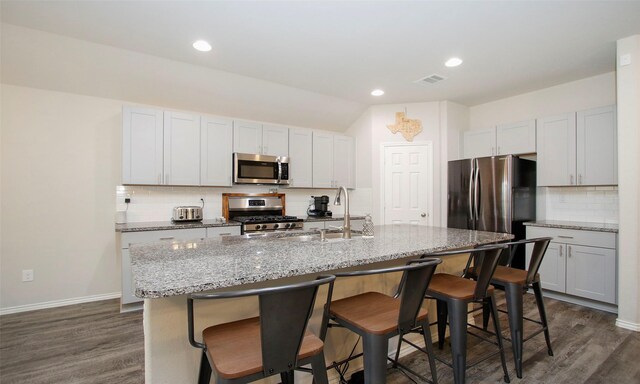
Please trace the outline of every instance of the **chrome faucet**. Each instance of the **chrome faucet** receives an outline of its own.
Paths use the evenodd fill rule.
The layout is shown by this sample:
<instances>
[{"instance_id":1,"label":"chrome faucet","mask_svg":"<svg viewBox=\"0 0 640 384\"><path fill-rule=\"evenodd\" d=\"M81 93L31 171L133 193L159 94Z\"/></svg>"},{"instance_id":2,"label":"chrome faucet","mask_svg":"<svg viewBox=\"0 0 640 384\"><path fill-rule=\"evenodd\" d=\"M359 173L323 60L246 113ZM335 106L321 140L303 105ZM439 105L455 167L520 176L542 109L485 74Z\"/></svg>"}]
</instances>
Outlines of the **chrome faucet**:
<instances>
[{"instance_id":1,"label":"chrome faucet","mask_svg":"<svg viewBox=\"0 0 640 384\"><path fill-rule=\"evenodd\" d=\"M341 205L341 194L344 189L345 200L344 209L344 218L343 225L342 229L343 233L342 237L345 239L351 239L350 213L349 212L349 196L346 187L340 186L337 190L337 194L334 201L334 205Z\"/></svg>"}]
</instances>

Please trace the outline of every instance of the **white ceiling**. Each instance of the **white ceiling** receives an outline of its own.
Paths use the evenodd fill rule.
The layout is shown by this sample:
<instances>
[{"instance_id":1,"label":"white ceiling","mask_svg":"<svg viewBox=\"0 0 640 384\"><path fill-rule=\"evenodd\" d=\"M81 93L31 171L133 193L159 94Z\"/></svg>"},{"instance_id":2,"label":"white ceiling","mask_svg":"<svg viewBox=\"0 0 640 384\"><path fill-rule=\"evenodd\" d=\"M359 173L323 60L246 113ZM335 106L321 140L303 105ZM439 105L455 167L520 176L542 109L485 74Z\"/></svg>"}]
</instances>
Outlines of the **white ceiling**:
<instances>
[{"instance_id":1,"label":"white ceiling","mask_svg":"<svg viewBox=\"0 0 640 384\"><path fill-rule=\"evenodd\" d=\"M9 23L252 77L365 104L450 100L469 105L473 105L602 73L615 70L615 43L617 39L640 33L640 1L622 2L544 1L526 2L432 2L380 1L376 2L280 1L249 2L245 1L126 1L3 1L1 7L2 21ZM415 84L415 80L434 73L449 77L443 82L431 86ZM190 45L197 39L209 40L214 50L208 53L197 52ZM459 68L446 68L443 63L451 56L460 56L465 61ZM375 88L383 88L387 93L376 99L368 93Z\"/></svg>"}]
</instances>

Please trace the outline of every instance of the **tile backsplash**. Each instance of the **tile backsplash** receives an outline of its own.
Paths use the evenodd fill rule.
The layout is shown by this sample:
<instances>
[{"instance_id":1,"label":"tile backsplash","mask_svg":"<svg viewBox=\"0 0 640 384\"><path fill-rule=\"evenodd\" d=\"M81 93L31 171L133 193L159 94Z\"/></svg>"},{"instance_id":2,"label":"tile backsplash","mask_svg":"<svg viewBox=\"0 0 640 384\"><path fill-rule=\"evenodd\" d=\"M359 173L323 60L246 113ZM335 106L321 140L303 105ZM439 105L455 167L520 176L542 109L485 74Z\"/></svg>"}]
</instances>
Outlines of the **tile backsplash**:
<instances>
[{"instance_id":1,"label":"tile backsplash","mask_svg":"<svg viewBox=\"0 0 640 384\"><path fill-rule=\"evenodd\" d=\"M267 193L273 187L263 186L235 186L231 188L200 187L150 186L116 186L116 211L127 210L127 222L167 221L171 219L172 211L175 206L186 205L201 205L201 197L206 203L203 211L204 219L213 219L221 216L222 204L222 193ZM343 207L332 205L336 189L297 189L279 188L277 192L286 194L286 214L291 215L305 217L311 196L329 195L331 201L330 209L337 215L342 215ZM372 190L367 188L350 190L350 214L361 214L370 213L372 208ZM128 208L123 200L128 197L132 198Z\"/></svg>"},{"instance_id":2,"label":"tile backsplash","mask_svg":"<svg viewBox=\"0 0 640 384\"><path fill-rule=\"evenodd\" d=\"M543 214L545 220L557 220L590 222L607 223L618 223L618 189L615 185L605 187L564 187L538 188L538 192L543 194L543 199L538 201L543 203L545 206L538 210L539 215Z\"/></svg>"}]
</instances>

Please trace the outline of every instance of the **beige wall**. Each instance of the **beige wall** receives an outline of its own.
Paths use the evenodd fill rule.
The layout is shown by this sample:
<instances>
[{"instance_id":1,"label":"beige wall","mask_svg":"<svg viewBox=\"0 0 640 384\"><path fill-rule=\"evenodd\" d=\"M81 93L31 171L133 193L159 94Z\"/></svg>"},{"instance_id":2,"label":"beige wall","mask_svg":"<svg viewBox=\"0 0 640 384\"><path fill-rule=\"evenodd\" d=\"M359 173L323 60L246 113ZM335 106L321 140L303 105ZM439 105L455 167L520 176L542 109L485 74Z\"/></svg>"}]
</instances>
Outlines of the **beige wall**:
<instances>
[{"instance_id":1,"label":"beige wall","mask_svg":"<svg viewBox=\"0 0 640 384\"><path fill-rule=\"evenodd\" d=\"M344 131L367 108L363 104L253 78L140 53L4 23L1 25L2 61L2 83L113 99L174 109L201 111L216 115L230 116L273 123L337 131ZM215 53L211 52L211 59L215 61Z\"/></svg>"},{"instance_id":2,"label":"beige wall","mask_svg":"<svg viewBox=\"0 0 640 384\"><path fill-rule=\"evenodd\" d=\"M516 122L528 119L532 119L607 105L616 104L616 88L615 71L579 80L508 98L470 107L469 112L470 129L481 129L504 123Z\"/></svg>"},{"instance_id":3,"label":"beige wall","mask_svg":"<svg viewBox=\"0 0 640 384\"><path fill-rule=\"evenodd\" d=\"M120 175L121 102L117 101L6 85L2 85L2 100L1 195L2 217L0 308L3 308L96 295L113 294L118 295L120 290L119 266L115 251L114 217L115 203L114 194ZM35 278L34 282L21 282L22 269L34 269Z\"/></svg>"},{"instance_id":4,"label":"beige wall","mask_svg":"<svg viewBox=\"0 0 640 384\"><path fill-rule=\"evenodd\" d=\"M617 68L617 92L618 102L617 106L618 124L618 169L620 210L619 221L620 229L618 243L619 253L618 284L619 305L618 320L617 324L624 327L640 331L640 174L637 169L640 164L640 34L617 41L617 48L618 60L621 55L631 55L632 61L631 65L621 66L619 62Z\"/></svg>"}]
</instances>

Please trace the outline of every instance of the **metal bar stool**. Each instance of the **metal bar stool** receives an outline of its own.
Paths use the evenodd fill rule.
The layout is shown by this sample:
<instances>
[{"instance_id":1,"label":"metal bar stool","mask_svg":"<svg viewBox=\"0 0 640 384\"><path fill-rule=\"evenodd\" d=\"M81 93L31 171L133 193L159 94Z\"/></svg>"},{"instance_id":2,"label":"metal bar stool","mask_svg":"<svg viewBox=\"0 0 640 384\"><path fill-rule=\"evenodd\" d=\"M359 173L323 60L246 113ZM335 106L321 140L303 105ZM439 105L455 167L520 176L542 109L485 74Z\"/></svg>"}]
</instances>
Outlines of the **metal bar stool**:
<instances>
[{"instance_id":1,"label":"metal bar stool","mask_svg":"<svg viewBox=\"0 0 640 384\"><path fill-rule=\"evenodd\" d=\"M344 327L361 336L363 341L364 367L364 382L370 384L382 384L386 382L387 359L393 362L394 367L399 367L425 381L430 381L397 361L400 346L403 341L428 355L433 384L437 382L437 377L427 311L421 307L426 289L437 265L441 263L441 259L422 259L411 261L404 266L372 270L338 273L335 277L349 277L398 272L403 272L401 281L394 297L376 292L369 292L331 302L327 309L331 322L329 327ZM417 326L423 331L426 350L405 339L404 335ZM393 360L387 357L389 339L399 335L398 352ZM343 363L359 356L357 355L342 361ZM325 329L321 336L327 335Z\"/></svg>"},{"instance_id":2,"label":"metal bar stool","mask_svg":"<svg viewBox=\"0 0 640 384\"><path fill-rule=\"evenodd\" d=\"M293 371L296 367L311 363L315 384L328 384L322 340L306 330L313 309L318 287L325 284L332 284L336 277L332 276L319 276L316 280L283 286L228 292L191 294L188 298L188 333L190 345L203 350L198 384L209 384L213 369L216 384L247 383L270 376L280 374L283 383L292 383ZM246 296L258 296L260 316L209 327L202 331L203 342L196 342L194 336L194 300L205 300L243 297ZM330 296L326 298L328 304Z\"/></svg>"},{"instance_id":3,"label":"metal bar stool","mask_svg":"<svg viewBox=\"0 0 640 384\"><path fill-rule=\"evenodd\" d=\"M469 250L448 251L429 254L425 257L442 257L468 253L478 261L477 268L478 272L476 281L449 274L434 274L425 296L437 300L438 322L438 341L439 349L443 348L448 315L450 319L450 335L452 354L452 364L435 357L441 362L453 368L455 384L465 384L465 370L499 353L504 374L504 381L509 383L510 379L507 371L498 313L493 290L489 283L495 270L502 251L508 247L499 243L498 245L484 246ZM498 351L489 355L470 365L466 364L467 331L467 325L474 326L467 323L467 311L469 303L479 303L484 306L488 306L492 314L495 330L496 342L471 332L468 333L498 346Z\"/></svg>"},{"instance_id":4,"label":"metal bar stool","mask_svg":"<svg viewBox=\"0 0 640 384\"><path fill-rule=\"evenodd\" d=\"M517 377L522 379L522 365L523 343L544 331L549 356L553 356L541 287L538 271L551 239L547 238L526 239L514 242L501 243L509 247L503 251L508 253L507 266L498 266L491 280L491 284L496 288L504 291L507 304L507 311L500 311L508 314L512 347ZM533 244L530 262L527 271L510 267L517 247L528 244ZM523 296L530 288L533 290L540 317L540 321L523 317ZM524 319L542 325L539 329L524 339L523 323ZM475 278L477 270L473 267L468 267L465 273L466 277ZM488 312L484 311L483 316L483 328L487 329L488 319Z\"/></svg>"}]
</instances>

